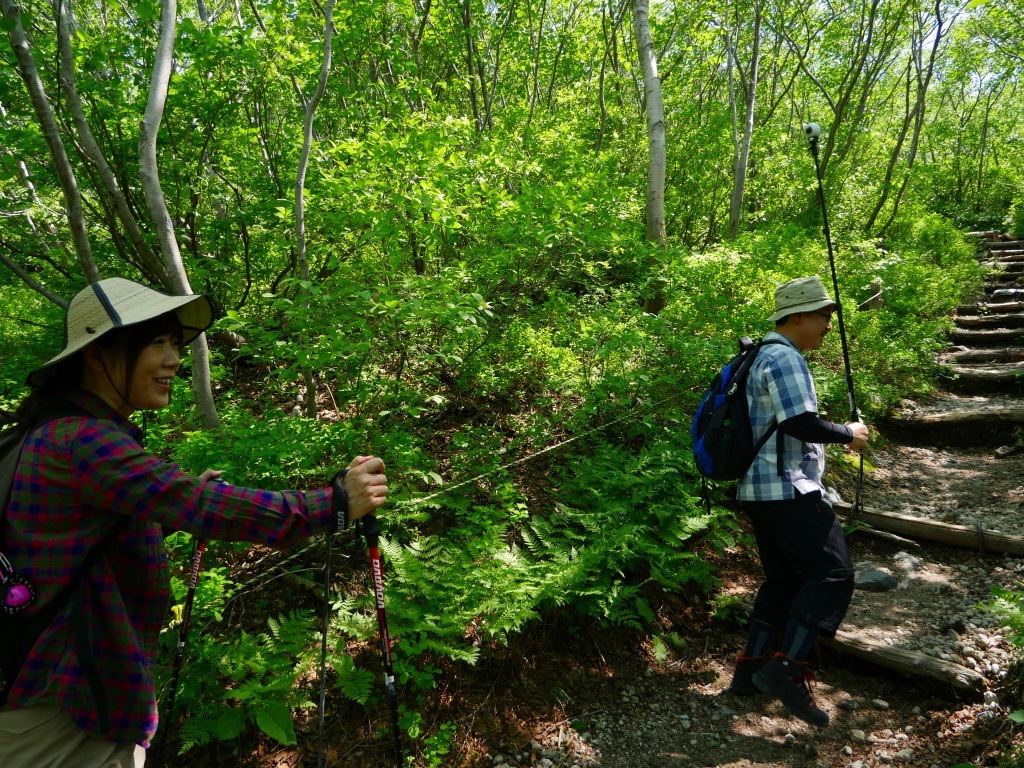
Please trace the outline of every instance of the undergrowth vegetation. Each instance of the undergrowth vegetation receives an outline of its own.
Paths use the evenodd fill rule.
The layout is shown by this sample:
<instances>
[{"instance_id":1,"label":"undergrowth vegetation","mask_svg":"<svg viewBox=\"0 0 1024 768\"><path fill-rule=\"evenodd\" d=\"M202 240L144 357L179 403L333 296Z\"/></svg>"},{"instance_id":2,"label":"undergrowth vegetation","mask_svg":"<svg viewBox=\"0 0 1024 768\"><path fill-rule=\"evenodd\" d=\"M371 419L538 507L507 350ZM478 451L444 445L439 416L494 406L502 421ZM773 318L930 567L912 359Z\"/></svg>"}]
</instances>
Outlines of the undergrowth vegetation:
<instances>
[{"instance_id":1,"label":"undergrowth vegetation","mask_svg":"<svg viewBox=\"0 0 1024 768\"><path fill-rule=\"evenodd\" d=\"M272 489L317 487L354 454L383 455L392 490L383 518L388 605L404 732L425 750L442 755L452 734L425 716L444 668L470 664L528 627L557 618L574 626L617 625L652 632L654 653L681 639L661 634L657 618L661 595L690 589L717 603L713 556L745 543L724 496L716 489L710 513L704 506L688 445L688 422L711 374L734 352L737 336L765 334L775 285L797 275L820 274L831 283L819 231L792 225L746 233L734 244L672 252L665 273L669 304L657 317L641 312L637 286L604 265L549 274L550 280L510 290L506 282L462 265L358 290L343 266L331 291L317 291L308 310L277 293L245 312L228 311L218 327L243 334L247 343L235 352L215 347L213 370L223 432L200 430L188 392L179 387L172 407L147 419L149 445L193 472L219 468L228 482ZM319 659L318 596L324 542L315 541L298 553L281 554L213 541L207 549L176 713L182 752L214 741L240 746L257 728L284 745L296 743L296 718L308 723ZM836 256L859 402L869 421L907 396L925 396L933 385L932 361L955 306L981 282L972 247L941 217L923 214L898 225L886 243L843 236ZM370 595L360 578L333 583L329 660L332 704L372 713L384 705L372 643L377 629ZM2 371L8 406L23 390L17 376L56 345L59 323L42 306L36 317L50 329L6 323L12 360ZM811 360L824 413L841 422L848 416L840 346L836 332ZM173 656L192 544L184 533L168 538L169 557L181 569L172 584L176 603L161 652L168 663ZM320 371L317 395L321 420L302 418L302 373L306 365ZM351 537L339 542L347 558L360 562L362 545ZM883 285L884 307L856 310ZM169 666L160 670L165 691Z\"/></svg>"},{"instance_id":2,"label":"undergrowth vegetation","mask_svg":"<svg viewBox=\"0 0 1024 768\"><path fill-rule=\"evenodd\" d=\"M426 749L444 750L445 734L429 724L425 709L445 667L469 664L531 625L558 617L577 626L612 623L658 634L659 595L691 589L714 599L717 578L708 556L742 544L736 518L717 490L710 514L704 505L688 446L688 421L712 371L731 355L738 336L766 333L775 285L795 275L818 273L830 282L819 234L792 226L747 235L731 246L674 254L666 274L671 302L658 317L643 314L632 290L606 279L584 289L552 283L512 308L457 285L480 283L444 272L350 294L339 310L316 304L308 311L274 298L264 315L231 313L220 325L243 333L249 342L236 353L219 352L215 370L224 430L220 435L197 429L187 396L150 421L150 445L193 471L221 468L228 482L271 488L316 487L351 456L370 452L385 457L392 491L383 519L388 604L404 731ZM215 740L237 741L255 726L286 745L297 739L291 715L311 706L319 653L316 597L323 542L313 542L299 556L254 552L236 545L212 544L200 584L186 679L178 695L183 750ZM902 227L900 241L844 241L838 252L838 272L861 410L871 419L907 396L926 396L932 386L932 352L940 346L953 309L981 280L972 247L943 219L926 215ZM333 701L373 712L384 705L375 656L367 655L377 629L370 595L358 581L333 584L329 656ZM837 332L812 359L824 412L838 421L847 417ZM294 415L303 364L329 369L322 377L319 421ZM172 560L187 564L190 545L182 534L168 540ZM884 287L885 306L860 313L855 307L875 293L878 279ZM310 346L282 345L299 322ZM346 557L359 558L360 542L346 539ZM171 624L164 651L170 657L176 628ZM176 600L184 595L184 583L174 581Z\"/></svg>"},{"instance_id":3,"label":"undergrowth vegetation","mask_svg":"<svg viewBox=\"0 0 1024 768\"><path fill-rule=\"evenodd\" d=\"M712 372L732 355L738 336L765 334L775 285L793 276L818 273L831 282L819 231L790 225L743 234L735 243L697 252L674 250L665 271L668 306L657 317L641 312L637 286L597 264L513 291L464 265L357 290L343 267L331 292L316 292L308 310L280 295L268 295L249 312L230 311L218 324L247 338L237 352L215 347L213 369L223 432L200 430L188 393L179 387L172 407L147 419L149 445L193 472L219 468L228 482L272 489L317 487L354 454L384 456L392 490L383 518L388 607L405 734L441 755L452 735L425 716L445 667L471 664L528 627L557 618L574 626L619 625L654 634L654 652L679 639L660 633L657 617L661 595L690 589L715 602L717 580L710 556L746 544L724 496L716 490L710 512L705 508L689 450L688 422ZM175 715L182 752L214 741L239 745L257 728L283 744L296 743L296 718L314 705L321 628L317 606L324 542L316 540L298 553L281 554L212 541L199 582L192 633ZM900 237L881 242L842 236L836 259L860 407L869 420L907 396L926 396L932 386L932 361L955 306L981 282L972 247L940 216L922 215L893 227ZM329 660L332 704L372 713L384 705L372 643L377 629L370 595L360 578L333 583ZM7 405L23 391L14 371L27 369L57 343L55 319L50 330L7 324L15 357L3 370ZM845 421L846 397L838 332L811 358L824 414ZM176 603L161 651L168 663L173 656L192 544L184 533L168 538L169 557L182 569L172 584ZM304 366L319 370L319 421L300 417ZM351 537L339 542L347 558L360 562L362 546ZM884 307L856 311L883 285ZM160 686L166 691L170 668L162 668Z\"/></svg>"}]
</instances>

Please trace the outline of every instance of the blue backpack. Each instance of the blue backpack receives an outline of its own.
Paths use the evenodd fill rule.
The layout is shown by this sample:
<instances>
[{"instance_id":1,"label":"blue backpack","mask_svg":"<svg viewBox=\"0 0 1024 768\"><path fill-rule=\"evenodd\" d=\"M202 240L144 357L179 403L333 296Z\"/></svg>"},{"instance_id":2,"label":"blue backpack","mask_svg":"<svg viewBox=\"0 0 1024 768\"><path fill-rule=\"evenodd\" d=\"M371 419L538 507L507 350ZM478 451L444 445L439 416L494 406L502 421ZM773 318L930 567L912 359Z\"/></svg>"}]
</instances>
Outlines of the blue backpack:
<instances>
[{"instance_id":1,"label":"blue backpack","mask_svg":"<svg viewBox=\"0 0 1024 768\"><path fill-rule=\"evenodd\" d=\"M697 468L704 477L718 481L735 481L743 477L766 442L776 430L778 425L774 419L760 439L755 444L746 397L746 382L749 370L764 345L782 343L778 341L753 341L747 336L739 340L740 350L715 377L705 394L691 424L692 449Z\"/></svg>"}]
</instances>

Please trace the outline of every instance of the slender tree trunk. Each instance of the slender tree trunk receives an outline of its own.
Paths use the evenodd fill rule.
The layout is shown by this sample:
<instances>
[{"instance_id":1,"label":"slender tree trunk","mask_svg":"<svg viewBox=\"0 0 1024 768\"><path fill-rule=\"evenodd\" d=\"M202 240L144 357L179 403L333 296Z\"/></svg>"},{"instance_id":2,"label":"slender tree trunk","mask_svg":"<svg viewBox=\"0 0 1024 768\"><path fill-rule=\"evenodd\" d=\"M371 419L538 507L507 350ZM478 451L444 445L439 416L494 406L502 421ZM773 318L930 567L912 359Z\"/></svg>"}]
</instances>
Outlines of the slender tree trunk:
<instances>
[{"instance_id":1,"label":"slender tree trunk","mask_svg":"<svg viewBox=\"0 0 1024 768\"><path fill-rule=\"evenodd\" d=\"M147 278L161 285L167 290L173 290L173 284L165 265L147 242L112 169L94 136L86 118L82 102L75 83L74 60L70 39L71 32L67 1L58 3L58 16L57 21L60 69L58 81L67 100L78 136L77 146L84 158L96 168L114 210L139 258Z\"/></svg>"},{"instance_id":2,"label":"slender tree trunk","mask_svg":"<svg viewBox=\"0 0 1024 768\"><path fill-rule=\"evenodd\" d=\"M333 20L333 10L336 0L328 0L325 10L325 29L322 64L319 79L313 96L304 102L303 146L298 166L295 188L296 238L297 255L303 286L300 291L300 302L304 309L308 310L310 306L310 292L306 286L310 280L310 274L307 253L304 211L304 187L313 137L313 124L316 110L325 92L332 60ZM302 371L307 388L306 415L314 420L317 416L317 408L315 382L312 370L307 368Z\"/></svg>"},{"instance_id":3,"label":"slender tree trunk","mask_svg":"<svg viewBox=\"0 0 1024 768\"><path fill-rule=\"evenodd\" d=\"M462 9L462 21L465 35L466 51L467 74L470 102L477 132L483 132L485 125L480 111L478 93L478 82L482 82L477 74L476 65L475 44L471 11L471 0L463 0Z\"/></svg>"},{"instance_id":4,"label":"slender tree trunk","mask_svg":"<svg viewBox=\"0 0 1024 768\"><path fill-rule=\"evenodd\" d=\"M664 196L666 169L666 139L662 96L655 52L650 30L648 0L634 0L634 28L643 77L649 144L649 157L647 181L646 236L648 241L658 246L657 252L653 252L648 262L652 269L660 268L667 245L665 221ZM646 299L644 310L651 314L658 314L666 303L663 278L658 277L655 282L654 294Z\"/></svg>"},{"instance_id":5,"label":"slender tree trunk","mask_svg":"<svg viewBox=\"0 0 1024 768\"><path fill-rule=\"evenodd\" d=\"M600 154L607 125L608 114L605 96L606 71L609 58L609 45L608 36L609 16L606 4L602 2L601 14L602 18L602 34L605 43L599 75L598 92L598 99L600 114L600 125L596 145L596 152Z\"/></svg>"},{"instance_id":6,"label":"slender tree trunk","mask_svg":"<svg viewBox=\"0 0 1024 768\"><path fill-rule=\"evenodd\" d=\"M980 142L975 201L975 212L980 212L983 187L985 162L988 145L988 136L990 125L990 118L992 109L993 95L990 91L986 96L986 102Z\"/></svg>"},{"instance_id":7,"label":"slender tree trunk","mask_svg":"<svg viewBox=\"0 0 1024 768\"><path fill-rule=\"evenodd\" d=\"M754 40L750 68L750 76L745 97L745 117L743 135L734 166L734 180L730 206L730 216L726 239L735 240L738 235L745 195L745 184L755 120L755 109L759 67L762 11L762 0L755 0ZM738 35L732 55L738 63ZM735 125L735 106L734 108L734 127Z\"/></svg>"},{"instance_id":8,"label":"slender tree trunk","mask_svg":"<svg viewBox=\"0 0 1024 768\"><path fill-rule=\"evenodd\" d=\"M160 183L156 147L161 118L165 105L171 76L176 24L176 0L162 0L160 30L147 104L139 130L140 178L146 202L157 236L161 252L175 292L181 295L192 294L173 229L173 225ZM209 350L205 334L200 334L192 343L192 386L202 421L206 428L217 429L220 425L212 395Z\"/></svg>"},{"instance_id":9,"label":"slender tree trunk","mask_svg":"<svg viewBox=\"0 0 1024 768\"><path fill-rule=\"evenodd\" d=\"M870 233L891 192L892 183L896 166L902 153L903 146L916 110L919 106L919 102L915 102L914 109L910 105L911 74L912 62L908 61L907 78L907 90L905 96L906 105L904 118L888 163L885 176L881 185L881 192L879 199L868 218L864 226L865 233Z\"/></svg>"},{"instance_id":10,"label":"slender tree trunk","mask_svg":"<svg viewBox=\"0 0 1024 768\"><path fill-rule=\"evenodd\" d=\"M532 56L529 84L529 112L523 131L524 135L528 131L534 116L540 93L539 79L540 75L540 62L543 44L545 38L544 31L547 9L547 0L542 0L538 20L534 22L534 11L531 0L526 0L527 17L529 25L529 37Z\"/></svg>"},{"instance_id":11,"label":"slender tree trunk","mask_svg":"<svg viewBox=\"0 0 1024 768\"><path fill-rule=\"evenodd\" d=\"M9 269L16 275L29 287L45 298L65 310L70 302L64 299L50 290L44 285L35 280L25 269L7 256L4 250L0 250L0 262Z\"/></svg>"},{"instance_id":12,"label":"slender tree trunk","mask_svg":"<svg viewBox=\"0 0 1024 768\"><path fill-rule=\"evenodd\" d=\"M34 238L38 243L39 249L35 256L49 263L61 274L69 278L72 274L71 263L77 259L72 248L54 233L44 233L38 226L33 217L31 208L26 208L22 213ZM24 160L17 159L9 150L0 150L0 154L5 154L15 162L18 176L36 206L42 205L28 167ZM68 302L52 292L42 288L41 284L30 277L28 272L21 268L11 268L16 274L33 289L65 309ZM58 264L51 253L59 253L67 257ZM0 118L6 118L7 112L0 102ZM8 265L14 264L0 252L0 258ZM48 234L52 234L57 240L56 244L48 240ZM0 241L0 251L8 247ZM14 252L12 247L9 251Z\"/></svg>"},{"instance_id":13,"label":"slender tree trunk","mask_svg":"<svg viewBox=\"0 0 1024 768\"><path fill-rule=\"evenodd\" d=\"M66 207L65 213L69 226L77 260L88 282L97 282L101 277L93 257L85 223L81 195L73 169L67 156L57 123L36 66L21 20L21 9L11 0L0 0L3 18L14 21L13 29L8 34L17 60L20 74L25 83L36 115L38 119L60 183Z\"/></svg>"},{"instance_id":14,"label":"slender tree trunk","mask_svg":"<svg viewBox=\"0 0 1024 768\"><path fill-rule=\"evenodd\" d=\"M940 46L961 14L963 8L953 10L948 24L944 24L941 3L936 2L934 7L935 19L935 26L925 32L923 22L920 22L919 45L922 50L926 39L932 39L931 47L926 65L922 64L920 53L914 60L918 85L914 112L913 129L903 180L894 198L892 209L887 220L878 233L884 237L896 217L904 195L909 184L919 149L926 116L926 105L927 95L938 59ZM873 226L873 216L866 230ZM888 185L883 192L888 193Z\"/></svg>"}]
</instances>

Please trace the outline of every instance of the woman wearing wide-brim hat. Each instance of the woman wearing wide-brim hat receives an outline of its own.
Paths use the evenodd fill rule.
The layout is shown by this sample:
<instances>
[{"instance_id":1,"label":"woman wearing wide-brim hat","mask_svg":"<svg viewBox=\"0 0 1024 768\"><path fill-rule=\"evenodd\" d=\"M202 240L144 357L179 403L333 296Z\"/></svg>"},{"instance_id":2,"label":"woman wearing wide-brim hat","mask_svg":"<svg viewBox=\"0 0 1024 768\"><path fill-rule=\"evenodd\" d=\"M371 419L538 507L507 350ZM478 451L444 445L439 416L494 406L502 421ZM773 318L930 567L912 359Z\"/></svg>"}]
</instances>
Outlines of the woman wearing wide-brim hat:
<instances>
[{"instance_id":1,"label":"woman wearing wide-brim hat","mask_svg":"<svg viewBox=\"0 0 1024 768\"><path fill-rule=\"evenodd\" d=\"M202 538L288 546L317 533L336 530L382 506L388 493L381 458L357 456L340 479L343 493L330 490L270 492L217 483L218 471L191 476L143 448L141 431L128 419L136 412L166 407L180 362L179 348L210 327L213 318L209 300L202 295L170 296L125 279L111 278L92 284L73 298L66 312L64 345L60 353L27 375L32 391L15 412L18 421L37 426L25 442L6 510L3 550L19 579L32 586L35 600L23 611L27 619L57 607L14 679L0 683L7 701L0 713L0 765L10 768L141 766L158 723L154 682L157 641L171 595L163 529L183 530Z\"/></svg>"}]
</instances>

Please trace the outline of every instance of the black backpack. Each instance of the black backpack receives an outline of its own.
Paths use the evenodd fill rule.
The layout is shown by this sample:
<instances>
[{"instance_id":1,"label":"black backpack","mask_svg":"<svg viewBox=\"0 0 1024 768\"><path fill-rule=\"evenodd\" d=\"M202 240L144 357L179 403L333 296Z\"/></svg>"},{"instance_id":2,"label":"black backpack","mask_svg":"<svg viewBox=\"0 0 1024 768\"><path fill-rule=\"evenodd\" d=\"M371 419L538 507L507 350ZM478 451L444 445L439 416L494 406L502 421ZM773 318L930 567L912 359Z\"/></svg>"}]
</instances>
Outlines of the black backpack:
<instances>
[{"instance_id":1,"label":"black backpack","mask_svg":"<svg viewBox=\"0 0 1024 768\"><path fill-rule=\"evenodd\" d=\"M12 685L36 641L65 606L72 603L72 622L81 665L95 697L102 728L107 720L106 693L97 671L86 632L88 625L81 599L83 576L106 551L108 547L130 521L128 517L115 523L102 541L87 554L80 570L52 601L34 611L26 611L36 601L33 585L19 574L4 553L7 547L7 532L6 515L15 476L25 441L31 432L52 420L70 416L92 417L87 411L69 404L44 416L32 423L18 423L0 430L0 707L5 705Z\"/></svg>"},{"instance_id":2,"label":"black backpack","mask_svg":"<svg viewBox=\"0 0 1024 768\"><path fill-rule=\"evenodd\" d=\"M705 478L718 481L733 481L741 479L750 467L754 459L778 426L774 419L760 439L755 444L746 397L746 382L749 371L761 348L765 345L783 343L778 341L753 341L748 337L742 337L739 341L740 352L730 360L715 377L705 394L691 424L692 449L697 468Z\"/></svg>"}]
</instances>

